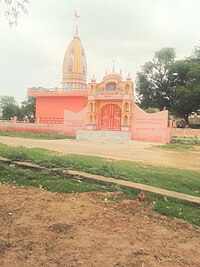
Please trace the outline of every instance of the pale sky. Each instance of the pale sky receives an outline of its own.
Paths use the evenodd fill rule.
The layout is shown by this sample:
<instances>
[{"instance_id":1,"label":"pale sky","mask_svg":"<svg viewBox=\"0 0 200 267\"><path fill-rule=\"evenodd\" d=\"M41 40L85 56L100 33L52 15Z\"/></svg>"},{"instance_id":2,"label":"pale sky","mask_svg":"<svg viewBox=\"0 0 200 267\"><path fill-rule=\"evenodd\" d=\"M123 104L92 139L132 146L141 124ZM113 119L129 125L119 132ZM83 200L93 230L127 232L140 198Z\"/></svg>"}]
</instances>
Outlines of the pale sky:
<instances>
[{"instance_id":1,"label":"pale sky","mask_svg":"<svg viewBox=\"0 0 200 267\"><path fill-rule=\"evenodd\" d=\"M79 24L79 35L86 53L88 65L88 82L94 74L99 82L105 74L106 69L111 73L113 65L113 60L115 60L115 70L119 72L121 68L124 79L129 71L134 81L137 72L144 63L152 59L155 51L157 51L164 47L173 47L176 51L177 59L184 58L190 55L195 46L200 44L200 0L72 0L28 0L32 3L29 7L29 15L22 14L19 19L17 27L10 28L6 20L3 15L2 4L0 4L0 95L12 95L19 101L26 99L27 88L35 86L52 87L61 87L62 71L62 62L66 49L73 36L73 13L75 9L80 17Z\"/></svg>"}]
</instances>

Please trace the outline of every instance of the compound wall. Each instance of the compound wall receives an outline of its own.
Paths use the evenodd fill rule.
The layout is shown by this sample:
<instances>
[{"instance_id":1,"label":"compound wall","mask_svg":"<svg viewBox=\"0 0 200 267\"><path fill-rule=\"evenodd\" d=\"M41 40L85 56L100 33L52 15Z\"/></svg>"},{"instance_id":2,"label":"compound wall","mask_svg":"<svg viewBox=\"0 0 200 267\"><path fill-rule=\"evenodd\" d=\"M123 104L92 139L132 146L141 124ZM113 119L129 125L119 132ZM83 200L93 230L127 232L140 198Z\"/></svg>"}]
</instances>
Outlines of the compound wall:
<instances>
[{"instance_id":1,"label":"compound wall","mask_svg":"<svg viewBox=\"0 0 200 267\"><path fill-rule=\"evenodd\" d=\"M134 140L138 140L151 142L166 143L170 143L171 139L171 134L172 126L168 119L168 111L166 110L160 112L154 113L147 113L143 111L140 107L135 104L134 103L134 108L132 128L132 139Z\"/></svg>"},{"instance_id":2,"label":"compound wall","mask_svg":"<svg viewBox=\"0 0 200 267\"><path fill-rule=\"evenodd\" d=\"M4 122L0 122L0 132L31 132L35 133L54 134L65 134L75 136L75 132L72 130L67 129L64 124L44 124L26 123L22 123Z\"/></svg>"}]
</instances>

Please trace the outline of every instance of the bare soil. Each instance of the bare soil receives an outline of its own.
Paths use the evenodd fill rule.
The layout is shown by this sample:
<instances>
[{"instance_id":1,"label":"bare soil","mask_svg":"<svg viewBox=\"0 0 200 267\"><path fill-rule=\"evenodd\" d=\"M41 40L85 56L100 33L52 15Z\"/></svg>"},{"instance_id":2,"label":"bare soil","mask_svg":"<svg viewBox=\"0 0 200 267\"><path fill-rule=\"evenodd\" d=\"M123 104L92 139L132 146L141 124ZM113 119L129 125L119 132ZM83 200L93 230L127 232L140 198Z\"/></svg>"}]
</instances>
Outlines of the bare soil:
<instances>
[{"instance_id":1,"label":"bare soil","mask_svg":"<svg viewBox=\"0 0 200 267\"><path fill-rule=\"evenodd\" d=\"M200 147L194 151L179 152L162 150L156 148L159 144L155 143L135 141L129 141L122 143L80 141L68 139L60 140L42 140L22 138L8 137L0 136L0 143L4 143L12 146L37 147L42 148L49 149L65 154L75 154L96 156L106 158L124 160L135 161L147 164L158 166L172 167L191 170L200 171Z\"/></svg>"},{"instance_id":2,"label":"bare soil","mask_svg":"<svg viewBox=\"0 0 200 267\"><path fill-rule=\"evenodd\" d=\"M156 266L181 267L200 267L200 228L177 219L173 219L162 216L153 211L151 206L148 206L146 202L142 203L132 200L115 201L110 198L120 193L99 193L63 194L48 192L44 190L28 187L16 187L12 185L0 185L0 267L27 267L31 266L70 267L76 266L91 267L152 267Z\"/></svg>"}]
</instances>

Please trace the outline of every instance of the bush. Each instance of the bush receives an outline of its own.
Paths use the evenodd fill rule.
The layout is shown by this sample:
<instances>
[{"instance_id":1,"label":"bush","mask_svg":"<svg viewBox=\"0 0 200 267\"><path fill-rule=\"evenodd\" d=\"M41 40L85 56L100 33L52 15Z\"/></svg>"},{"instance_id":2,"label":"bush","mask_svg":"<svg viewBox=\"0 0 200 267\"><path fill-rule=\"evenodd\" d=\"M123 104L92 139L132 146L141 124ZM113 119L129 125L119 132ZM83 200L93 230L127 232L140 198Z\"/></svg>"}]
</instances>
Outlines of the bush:
<instances>
[{"instance_id":1,"label":"bush","mask_svg":"<svg viewBox=\"0 0 200 267\"><path fill-rule=\"evenodd\" d=\"M190 124L190 127L193 129L200 129L200 124Z\"/></svg>"}]
</instances>

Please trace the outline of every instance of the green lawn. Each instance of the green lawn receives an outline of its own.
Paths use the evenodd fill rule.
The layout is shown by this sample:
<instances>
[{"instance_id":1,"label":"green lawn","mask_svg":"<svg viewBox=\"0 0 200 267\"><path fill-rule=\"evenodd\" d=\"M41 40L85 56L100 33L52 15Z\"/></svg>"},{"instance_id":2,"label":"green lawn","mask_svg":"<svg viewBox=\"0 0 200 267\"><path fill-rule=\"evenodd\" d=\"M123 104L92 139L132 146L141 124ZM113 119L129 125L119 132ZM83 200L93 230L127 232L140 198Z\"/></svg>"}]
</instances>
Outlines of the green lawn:
<instances>
[{"instance_id":1,"label":"green lawn","mask_svg":"<svg viewBox=\"0 0 200 267\"><path fill-rule=\"evenodd\" d=\"M96 157L75 155L59 155L55 152L48 150L35 148L33 149L21 147L9 147L3 144L0 144L0 155L16 161L30 161L49 168L60 168L81 171L119 179L123 179L134 182L150 185L161 188L179 192L197 196L200 197L200 172L191 171L172 168L157 167L148 165L139 164L134 162L110 160Z\"/></svg>"},{"instance_id":2,"label":"green lawn","mask_svg":"<svg viewBox=\"0 0 200 267\"><path fill-rule=\"evenodd\" d=\"M0 132L0 136L6 136L13 137L26 138L41 139L46 140L63 139L70 139L75 138L75 137L63 134L44 134L24 132Z\"/></svg>"}]
</instances>

